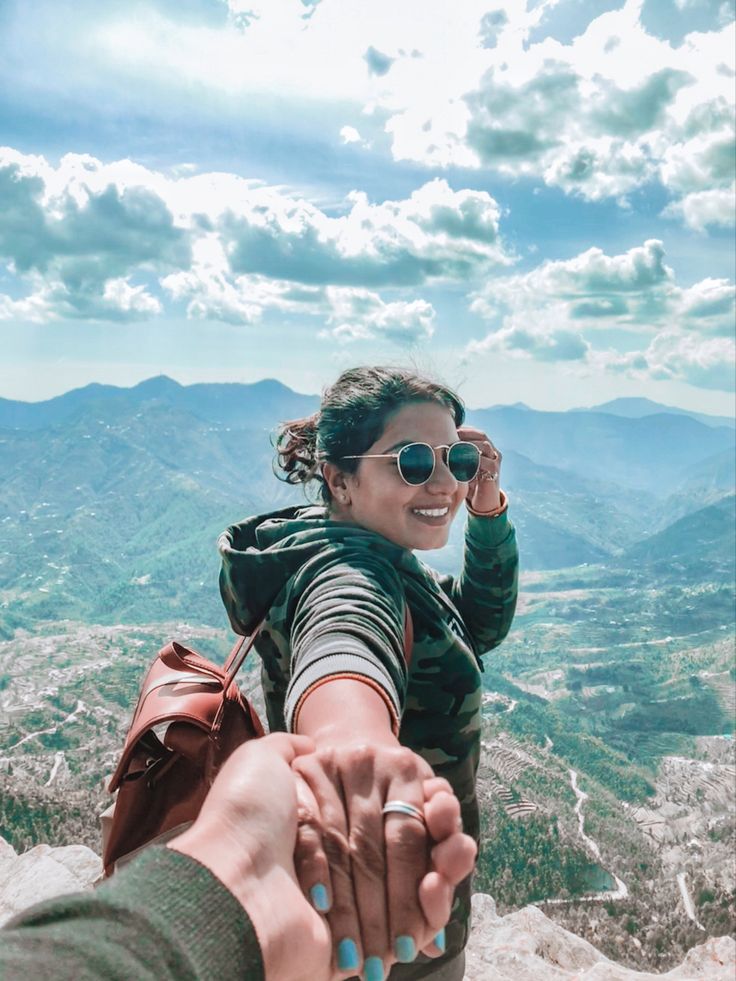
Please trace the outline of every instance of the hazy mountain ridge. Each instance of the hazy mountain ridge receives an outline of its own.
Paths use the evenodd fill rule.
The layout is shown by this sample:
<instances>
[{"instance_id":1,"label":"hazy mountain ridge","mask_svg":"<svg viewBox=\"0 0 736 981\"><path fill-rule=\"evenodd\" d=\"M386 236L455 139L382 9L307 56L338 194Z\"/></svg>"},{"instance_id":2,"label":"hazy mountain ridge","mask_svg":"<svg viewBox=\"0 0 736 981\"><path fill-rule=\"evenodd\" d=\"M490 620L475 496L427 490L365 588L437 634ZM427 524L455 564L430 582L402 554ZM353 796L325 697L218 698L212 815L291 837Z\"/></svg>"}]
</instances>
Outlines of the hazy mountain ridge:
<instances>
[{"instance_id":1,"label":"hazy mountain ridge","mask_svg":"<svg viewBox=\"0 0 736 981\"><path fill-rule=\"evenodd\" d=\"M596 406L569 410L580 412L599 412L633 418L637 418L649 415L666 414L687 415L707 425L716 427L721 426L736 428L736 419L732 416L718 416L687 410L681 408L661 404L647 398L635 397L624 397L611 400Z\"/></svg>"},{"instance_id":2,"label":"hazy mountain ridge","mask_svg":"<svg viewBox=\"0 0 736 981\"><path fill-rule=\"evenodd\" d=\"M213 545L221 528L248 514L303 500L302 492L274 479L269 431L275 421L313 404L272 381L250 386L182 386L161 377L127 390L95 386L40 405L46 413L64 403L68 414L45 428L0 430L0 505L6 516L0 523L0 626L63 615L106 621L187 615L200 622L220 623L221 611L215 587L218 559ZM650 451L654 420L631 420L593 415L497 409L484 421L504 452L504 486L510 493L527 569L616 562L616 557L674 518L672 493L677 486L667 454ZM688 418L671 416L666 439L689 449L727 474L727 460L733 456L729 431L710 429ZM429 556L445 569L457 561L463 531L457 522L447 551ZM629 479L648 458L648 490ZM555 447L566 446L564 462ZM603 478L614 470L616 480Z\"/></svg>"},{"instance_id":3,"label":"hazy mountain ridge","mask_svg":"<svg viewBox=\"0 0 736 981\"><path fill-rule=\"evenodd\" d=\"M272 378L253 383L202 383L185 386L163 375L144 381L130 388L92 384L45 401L29 402L0 399L0 429L37 429L60 424L95 402L101 406L118 401L131 408L153 400L160 400L207 421L239 426L264 425L270 428L283 412L285 419L306 415L318 408L318 396L298 394Z\"/></svg>"}]
</instances>

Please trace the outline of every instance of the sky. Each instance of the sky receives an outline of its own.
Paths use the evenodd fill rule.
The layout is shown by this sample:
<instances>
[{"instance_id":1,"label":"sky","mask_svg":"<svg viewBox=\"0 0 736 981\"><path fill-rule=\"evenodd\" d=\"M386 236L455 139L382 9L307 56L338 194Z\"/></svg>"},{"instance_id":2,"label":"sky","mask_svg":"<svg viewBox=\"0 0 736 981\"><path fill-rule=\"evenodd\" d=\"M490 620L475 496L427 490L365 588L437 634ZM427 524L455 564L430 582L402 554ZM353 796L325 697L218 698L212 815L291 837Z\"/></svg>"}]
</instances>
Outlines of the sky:
<instances>
[{"instance_id":1,"label":"sky","mask_svg":"<svg viewBox=\"0 0 736 981\"><path fill-rule=\"evenodd\" d=\"M317 392L347 367L364 362L410 364L455 385L471 407L520 402L555 411L633 395L714 415L734 413L734 6L722 0L217 0L33 0L0 0L0 397L37 401L94 381L127 386L161 373L183 382L280 380L300 392Z\"/></svg>"}]
</instances>

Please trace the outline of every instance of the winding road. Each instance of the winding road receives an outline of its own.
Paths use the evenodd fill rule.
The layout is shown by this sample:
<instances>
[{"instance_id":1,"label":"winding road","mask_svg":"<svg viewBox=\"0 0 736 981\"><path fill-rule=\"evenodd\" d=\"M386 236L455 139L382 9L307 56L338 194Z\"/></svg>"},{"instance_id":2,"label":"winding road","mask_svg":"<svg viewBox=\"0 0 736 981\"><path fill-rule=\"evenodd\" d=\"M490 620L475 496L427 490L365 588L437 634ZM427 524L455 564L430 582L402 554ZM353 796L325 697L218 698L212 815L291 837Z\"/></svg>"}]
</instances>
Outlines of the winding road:
<instances>
[{"instance_id":1,"label":"winding road","mask_svg":"<svg viewBox=\"0 0 736 981\"><path fill-rule=\"evenodd\" d=\"M575 809L578 819L580 836L588 848L594 855L598 861L602 861L599 847L595 841L585 834L584 827L584 817L582 811L583 804L588 799L588 795L577 786L577 775L576 770L569 770L571 786L577 798ZM628 896L628 889L626 885L614 872L610 873L616 884L616 890L609 890L581 897L580 901L623 899Z\"/></svg>"},{"instance_id":2,"label":"winding road","mask_svg":"<svg viewBox=\"0 0 736 981\"><path fill-rule=\"evenodd\" d=\"M704 931L707 929L698 921L693 903L688 891L685 879L686 873L681 871L676 877L687 916L694 922L699 929Z\"/></svg>"}]
</instances>

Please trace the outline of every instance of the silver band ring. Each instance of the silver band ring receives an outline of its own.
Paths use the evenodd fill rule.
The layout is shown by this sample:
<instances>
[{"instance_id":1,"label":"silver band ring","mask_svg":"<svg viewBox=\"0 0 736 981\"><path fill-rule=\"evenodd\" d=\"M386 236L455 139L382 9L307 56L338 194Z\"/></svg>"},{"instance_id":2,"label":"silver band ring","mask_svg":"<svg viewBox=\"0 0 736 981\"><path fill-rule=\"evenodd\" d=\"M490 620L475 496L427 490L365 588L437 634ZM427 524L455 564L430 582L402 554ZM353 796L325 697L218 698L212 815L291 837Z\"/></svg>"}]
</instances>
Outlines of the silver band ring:
<instances>
[{"instance_id":1,"label":"silver band ring","mask_svg":"<svg viewBox=\"0 0 736 981\"><path fill-rule=\"evenodd\" d=\"M423 813L420 809L408 802L397 800L391 800L386 802L382 809L383 816L394 813L408 816L420 821L422 824L426 824L425 818Z\"/></svg>"},{"instance_id":2,"label":"silver band ring","mask_svg":"<svg viewBox=\"0 0 736 981\"><path fill-rule=\"evenodd\" d=\"M491 471L481 471L479 477L480 480L485 481L493 481L497 480L498 475L490 472Z\"/></svg>"}]
</instances>

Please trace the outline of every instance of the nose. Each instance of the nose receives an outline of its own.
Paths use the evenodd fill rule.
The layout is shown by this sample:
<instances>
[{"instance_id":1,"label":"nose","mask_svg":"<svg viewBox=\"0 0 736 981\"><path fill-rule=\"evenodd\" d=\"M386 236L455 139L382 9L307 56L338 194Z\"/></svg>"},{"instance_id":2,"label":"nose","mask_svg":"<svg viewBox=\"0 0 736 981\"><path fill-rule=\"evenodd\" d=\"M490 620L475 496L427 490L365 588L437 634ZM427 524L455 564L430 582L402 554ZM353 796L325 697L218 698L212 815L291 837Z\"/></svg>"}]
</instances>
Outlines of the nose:
<instances>
[{"instance_id":1,"label":"nose","mask_svg":"<svg viewBox=\"0 0 736 981\"><path fill-rule=\"evenodd\" d=\"M431 493L442 494L454 493L458 486L458 482L450 470L447 464L447 450L444 446L436 449L435 454L435 466L431 477L427 484L427 488Z\"/></svg>"}]
</instances>

